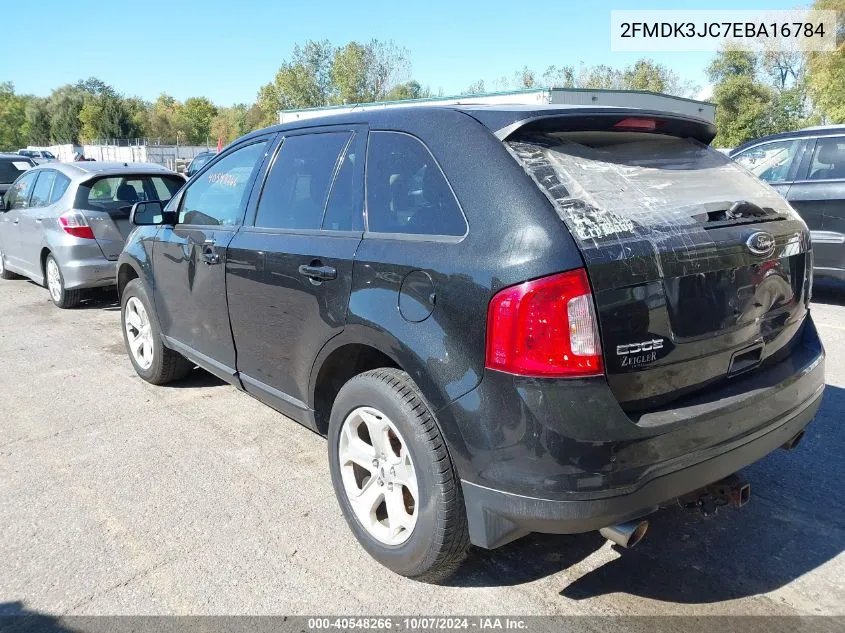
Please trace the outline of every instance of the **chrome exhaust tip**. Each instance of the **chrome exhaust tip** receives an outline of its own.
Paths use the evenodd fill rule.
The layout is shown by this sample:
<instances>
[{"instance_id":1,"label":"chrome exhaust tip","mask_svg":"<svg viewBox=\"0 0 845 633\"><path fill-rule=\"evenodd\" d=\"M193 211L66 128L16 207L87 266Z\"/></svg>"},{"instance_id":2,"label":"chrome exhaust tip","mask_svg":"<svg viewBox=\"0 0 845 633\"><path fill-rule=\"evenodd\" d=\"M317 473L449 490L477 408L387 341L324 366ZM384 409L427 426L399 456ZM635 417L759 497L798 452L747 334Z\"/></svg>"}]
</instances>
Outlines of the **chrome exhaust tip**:
<instances>
[{"instance_id":1,"label":"chrome exhaust tip","mask_svg":"<svg viewBox=\"0 0 845 633\"><path fill-rule=\"evenodd\" d=\"M792 450L796 448L804 437L805 433L805 430L800 430L796 435L791 438L785 443L781 447L787 450Z\"/></svg>"},{"instance_id":2,"label":"chrome exhaust tip","mask_svg":"<svg viewBox=\"0 0 845 633\"><path fill-rule=\"evenodd\" d=\"M640 542L646 534L649 524L648 520L636 520L602 528L599 531L603 537L624 548L632 548Z\"/></svg>"}]
</instances>

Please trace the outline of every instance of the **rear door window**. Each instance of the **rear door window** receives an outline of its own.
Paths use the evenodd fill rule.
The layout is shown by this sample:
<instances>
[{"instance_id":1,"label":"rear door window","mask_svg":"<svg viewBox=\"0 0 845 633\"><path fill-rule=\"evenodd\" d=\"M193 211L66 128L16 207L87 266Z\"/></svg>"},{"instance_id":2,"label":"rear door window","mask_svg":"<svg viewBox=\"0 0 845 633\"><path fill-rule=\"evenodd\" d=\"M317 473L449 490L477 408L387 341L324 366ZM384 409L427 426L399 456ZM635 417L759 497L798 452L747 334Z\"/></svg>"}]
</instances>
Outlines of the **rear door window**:
<instances>
[{"instance_id":1,"label":"rear door window","mask_svg":"<svg viewBox=\"0 0 845 633\"><path fill-rule=\"evenodd\" d=\"M420 140L407 134L395 132L379 131L371 133L367 153L367 228L369 232L437 236L463 236L467 230L466 221L458 203L443 173L430 152Z\"/></svg>"},{"instance_id":2,"label":"rear door window","mask_svg":"<svg viewBox=\"0 0 845 633\"><path fill-rule=\"evenodd\" d=\"M790 180L790 172L802 143L802 139L792 139L769 142L744 150L733 157L734 160L748 169L758 177L767 182L772 183L786 182Z\"/></svg>"},{"instance_id":3,"label":"rear door window","mask_svg":"<svg viewBox=\"0 0 845 633\"><path fill-rule=\"evenodd\" d=\"M38 178L34 187L30 203L30 207L44 207L50 204L51 193L55 180L56 171L50 170L41 170L38 174Z\"/></svg>"},{"instance_id":4,"label":"rear door window","mask_svg":"<svg viewBox=\"0 0 845 633\"><path fill-rule=\"evenodd\" d=\"M29 200L38 172L34 171L26 174L16 181L6 194L6 207L9 209L26 209L29 205Z\"/></svg>"},{"instance_id":5,"label":"rear door window","mask_svg":"<svg viewBox=\"0 0 845 633\"><path fill-rule=\"evenodd\" d=\"M258 207L255 225L259 227L286 229L320 229L328 196L341 154L350 140L351 133L345 131L291 136L284 140L266 180Z\"/></svg>"},{"instance_id":6,"label":"rear door window","mask_svg":"<svg viewBox=\"0 0 845 633\"><path fill-rule=\"evenodd\" d=\"M840 137L832 138L819 138L816 143L808 176L808 180L818 180L841 179L845 178L845 138Z\"/></svg>"}]
</instances>

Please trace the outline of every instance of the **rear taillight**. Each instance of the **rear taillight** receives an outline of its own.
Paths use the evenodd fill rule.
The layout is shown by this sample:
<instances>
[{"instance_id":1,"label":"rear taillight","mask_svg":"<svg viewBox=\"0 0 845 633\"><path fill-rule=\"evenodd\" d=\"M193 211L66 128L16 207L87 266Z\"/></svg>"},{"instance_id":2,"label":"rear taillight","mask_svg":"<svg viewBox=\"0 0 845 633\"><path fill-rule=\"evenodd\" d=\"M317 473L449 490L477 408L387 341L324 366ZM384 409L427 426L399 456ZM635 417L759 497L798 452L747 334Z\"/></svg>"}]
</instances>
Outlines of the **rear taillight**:
<instances>
[{"instance_id":1,"label":"rear taillight","mask_svg":"<svg viewBox=\"0 0 845 633\"><path fill-rule=\"evenodd\" d=\"M604 371L595 312L589 283L585 270L580 269L523 283L500 291L491 300L488 311L487 332L486 367L514 374L543 377L571 377L599 375Z\"/></svg>"},{"instance_id":2,"label":"rear taillight","mask_svg":"<svg viewBox=\"0 0 845 633\"><path fill-rule=\"evenodd\" d=\"M92 230L89 226L83 213L75 210L71 210L58 217L59 223L63 230L68 234L76 237L88 239L94 239L95 237Z\"/></svg>"}]
</instances>

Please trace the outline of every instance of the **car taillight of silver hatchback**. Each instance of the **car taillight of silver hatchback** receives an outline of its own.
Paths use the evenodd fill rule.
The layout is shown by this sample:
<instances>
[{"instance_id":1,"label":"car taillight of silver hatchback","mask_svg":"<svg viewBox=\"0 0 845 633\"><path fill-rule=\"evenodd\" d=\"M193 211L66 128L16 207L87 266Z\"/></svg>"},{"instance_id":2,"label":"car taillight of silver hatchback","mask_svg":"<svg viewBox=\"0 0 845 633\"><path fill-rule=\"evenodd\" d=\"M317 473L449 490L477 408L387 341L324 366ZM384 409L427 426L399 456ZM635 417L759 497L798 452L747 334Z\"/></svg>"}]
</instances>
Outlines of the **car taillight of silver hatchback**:
<instances>
[{"instance_id":1,"label":"car taillight of silver hatchback","mask_svg":"<svg viewBox=\"0 0 845 633\"><path fill-rule=\"evenodd\" d=\"M64 232L73 236L86 239L95 239L94 233L90 227L84 214L77 210L72 209L61 215L58 219L60 225Z\"/></svg>"}]
</instances>

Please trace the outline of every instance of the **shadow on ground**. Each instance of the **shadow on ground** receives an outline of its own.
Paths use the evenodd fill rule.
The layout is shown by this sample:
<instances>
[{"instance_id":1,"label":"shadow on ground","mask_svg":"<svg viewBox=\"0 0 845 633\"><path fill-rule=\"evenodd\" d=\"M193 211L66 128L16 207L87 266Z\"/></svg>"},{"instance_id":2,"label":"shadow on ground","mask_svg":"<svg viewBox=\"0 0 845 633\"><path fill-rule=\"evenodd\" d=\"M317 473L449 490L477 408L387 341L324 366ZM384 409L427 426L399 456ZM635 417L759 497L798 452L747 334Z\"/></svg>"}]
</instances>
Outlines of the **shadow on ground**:
<instances>
[{"instance_id":1,"label":"shadow on ground","mask_svg":"<svg viewBox=\"0 0 845 633\"><path fill-rule=\"evenodd\" d=\"M813 283L812 300L814 303L818 303L830 305L845 305L845 282L830 278L816 278Z\"/></svg>"},{"instance_id":2,"label":"shadow on ground","mask_svg":"<svg viewBox=\"0 0 845 633\"><path fill-rule=\"evenodd\" d=\"M640 545L630 551L616 548L620 556L574 580L560 591L561 596L578 600L613 593L623 593L667 602L690 603L711 603L770 592L789 583L838 556L845 548L845 489L841 485L845 471L845 437L841 422L845 408L845 390L828 384L823 403L803 442L793 451L778 450L740 473L752 486L752 501L741 510L723 509L709 521L697 513L676 507L664 509L650 517L650 531ZM604 546L605 541L595 532L572 536L532 535L494 551L473 549L465 565L448 581L449 585L478 587L516 585L533 581L571 567Z\"/></svg>"},{"instance_id":3,"label":"shadow on ground","mask_svg":"<svg viewBox=\"0 0 845 633\"><path fill-rule=\"evenodd\" d=\"M72 629L64 627L56 617L26 609L21 601L0 603L0 631L7 633L73 633Z\"/></svg>"}]
</instances>

